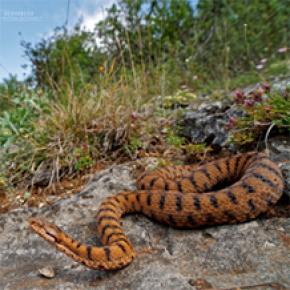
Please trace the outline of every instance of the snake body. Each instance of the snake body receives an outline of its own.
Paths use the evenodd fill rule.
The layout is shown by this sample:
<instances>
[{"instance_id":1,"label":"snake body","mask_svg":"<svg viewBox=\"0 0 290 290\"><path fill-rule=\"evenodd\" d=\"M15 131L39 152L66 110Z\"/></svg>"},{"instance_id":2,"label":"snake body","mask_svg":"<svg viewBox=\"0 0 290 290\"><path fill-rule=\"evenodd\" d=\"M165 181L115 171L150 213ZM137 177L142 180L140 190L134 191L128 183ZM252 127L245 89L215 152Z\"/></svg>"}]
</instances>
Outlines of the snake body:
<instances>
[{"instance_id":1,"label":"snake body","mask_svg":"<svg viewBox=\"0 0 290 290\"><path fill-rule=\"evenodd\" d=\"M176 227L187 227L191 228L206 225L243 222L254 218L261 213L266 211L274 205L281 196L284 188L284 179L278 166L270 160L266 154L254 152L249 152L222 159L193 169L192 165L166 167L155 171L146 171L137 178L137 191L119 193L111 196L103 201L97 214L98 233L104 247L87 246L76 241L67 235L54 224L35 217L30 219L30 224L33 230L55 247L76 261L90 268L101 270L111 270L120 268L130 263L135 256L134 249L122 230L120 223L121 216L128 213L142 213L163 223Z\"/></svg>"}]
</instances>

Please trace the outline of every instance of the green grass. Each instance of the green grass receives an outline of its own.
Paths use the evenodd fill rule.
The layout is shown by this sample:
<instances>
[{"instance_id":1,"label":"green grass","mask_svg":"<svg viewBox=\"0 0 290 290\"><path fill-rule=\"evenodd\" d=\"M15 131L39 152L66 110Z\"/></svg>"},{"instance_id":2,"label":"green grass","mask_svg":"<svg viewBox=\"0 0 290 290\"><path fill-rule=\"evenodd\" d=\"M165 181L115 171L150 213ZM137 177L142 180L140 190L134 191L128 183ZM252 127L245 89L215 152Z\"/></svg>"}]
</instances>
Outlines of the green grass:
<instances>
[{"instance_id":1,"label":"green grass","mask_svg":"<svg viewBox=\"0 0 290 290\"><path fill-rule=\"evenodd\" d=\"M159 134L162 127L166 126L166 117L177 118L182 111L174 111L175 116L172 116L171 105L167 106L169 95L178 102L184 98L188 101L195 99L195 95L220 91L219 98L223 96L230 91L261 81L261 77L253 72L235 73L233 77L228 70L217 81L213 81L205 75L195 72L186 74L186 78L179 70L170 70L167 63L151 69L151 74L145 74L143 68L135 66L133 71L123 66L117 67L113 59L102 72L101 83L84 83L81 71L71 71L71 78L62 80L61 85L53 83L50 79L51 87L47 92L31 91L23 93L24 99L19 99L19 95L13 96L14 106L10 111L6 112L0 122L0 146L6 144L6 148L14 144L19 145L19 152L3 154L1 164L13 163L15 169L11 170L6 166L2 166L0 180L7 185L18 183L30 174L37 175L39 166L45 161L50 160L52 180L54 182L65 176L73 177L77 173L89 169L99 160L115 161L122 156L127 155L132 159L136 158L137 149L145 148L152 137ZM267 80L274 76L285 75L290 71L288 62L276 62L272 61L266 64L264 69L258 72ZM185 140L174 136L173 131L169 131L167 143L179 148L184 145ZM259 117L261 122L266 118L259 110ZM142 113L147 104L151 104L145 115ZM279 99L276 98L277 115L279 113ZM271 121L282 119L273 114ZM287 112L283 111L284 120L288 118ZM182 89L182 83L186 84L186 89ZM158 94L162 98L157 101Z\"/></svg>"}]
</instances>

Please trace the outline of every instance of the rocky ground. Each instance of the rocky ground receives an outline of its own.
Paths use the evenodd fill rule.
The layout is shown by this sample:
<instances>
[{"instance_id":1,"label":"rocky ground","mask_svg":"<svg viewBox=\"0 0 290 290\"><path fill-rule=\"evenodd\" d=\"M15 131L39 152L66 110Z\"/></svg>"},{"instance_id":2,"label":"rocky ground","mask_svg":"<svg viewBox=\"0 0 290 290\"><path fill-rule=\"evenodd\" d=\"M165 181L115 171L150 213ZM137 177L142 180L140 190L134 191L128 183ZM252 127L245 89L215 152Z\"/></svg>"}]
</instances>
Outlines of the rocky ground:
<instances>
[{"instance_id":1,"label":"rocky ground","mask_svg":"<svg viewBox=\"0 0 290 290\"><path fill-rule=\"evenodd\" d=\"M19 208L0 215L0 289L8 290L17 289L125 289L221 289L237 289L252 285L254 289L290 289L290 273L289 269L290 251L290 135L276 135L268 140L268 145L271 156L281 169L285 178L286 187L283 196L273 210L250 222L233 225L220 225L191 230L175 229L157 222L139 214L129 215L122 218L122 227L137 253L137 258L125 268L119 270L104 272L88 269L78 264L54 248L30 229L28 220L32 216L40 216L46 220L53 222L75 239L83 243L97 246L101 245L97 232L95 217L101 202L110 195L127 190L135 190L135 162L114 166L94 175L89 184L78 193L46 207L34 208ZM194 133L193 128L197 123L203 133L198 135L203 139L214 133L214 142L223 148L227 131L220 130L226 120L229 108L207 103L196 112L188 112L184 119L188 125L189 135ZM220 127L215 127L213 133L210 124L217 124L215 117L221 120ZM151 158L152 164L157 164L157 158ZM195 122L200 119L207 123ZM261 144L261 149L265 149L265 144ZM211 105L212 111L208 111Z\"/></svg>"},{"instance_id":2,"label":"rocky ground","mask_svg":"<svg viewBox=\"0 0 290 290\"><path fill-rule=\"evenodd\" d=\"M95 216L102 200L112 194L126 190L134 190L135 182L132 176L132 163L114 166L96 175L89 186L78 194L60 201L49 207L37 209L16 209L0 216L0 230L1 234L0 247L0 289L98 289L202 289L259 284L266 284L253 289L289 289L290 285L289 263L290 259L290 218L263 219L235 225L223 225L191 230L181 230L172 228L137 214L126 216L122 219L122 227L137 252L137 258L128 266L120 270L105 272L87 269L67 257L42 239L30 229L28 221L31 216L36 215L53 222L74 238L83 243L97 246L101 246L97 233ZM282 169L286 179L286 187L282 203L289 205L290 177L290 161L289 154L284 152L276 155L276 161ZM37 269L51 267L55 274L55 278L47 278L41 275Z\"/></svg>"}]
</instances>

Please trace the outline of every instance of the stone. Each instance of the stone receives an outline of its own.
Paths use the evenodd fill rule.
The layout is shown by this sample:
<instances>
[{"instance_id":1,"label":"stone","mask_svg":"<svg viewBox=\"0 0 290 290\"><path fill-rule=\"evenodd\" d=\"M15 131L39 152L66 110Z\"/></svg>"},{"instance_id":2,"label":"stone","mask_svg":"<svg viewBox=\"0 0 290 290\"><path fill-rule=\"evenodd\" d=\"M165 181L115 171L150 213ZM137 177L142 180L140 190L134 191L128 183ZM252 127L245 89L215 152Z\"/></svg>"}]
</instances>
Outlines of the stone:
<instances>
[{"instance_id":1,"label":"stone","mask_svg":"<svg viewBox=\"0 0 290 290\"><path fill-rule=\"evenodd\" d=\"M178 130L178 135L180 136L189 138L195 142L199 143L203 143L210 135L214 136L212 143L217 144L223 147L226 146L229 139L229 130L225 128L229 125L229 118L230 116L236 119L239 119L246 116L246 112L243 110L234 106L228 107L223 105L219 102L215 102L211 104L207 103L201 104L200 108L196 111L187 111L185 115L182 118L181 129Z\"/></svg>"},{"instance_id":2,"label":"stone","mask_svg":"<svg viewBox=\"0 0 290 290\"><path fill-rule=\"evenodd\" d=\"M93 176L90 184L83 190L77 194L47 207L36 209L27 208L13 210L0 216L0 289L10 290L19 289L27 290L36 289L52 290L115 289L137 289L152 290L166 289L183 290L200 289L198 285L217 287L240 286L267 282L279 284L281 289L290 287L289 255L290 227L290 218L279 218L268 220L254 220L246 223L233 225L219 225L197 229L176 229L150 219L140 214L127 215L122 218L122 228L135 249L138 257L128 266L119 270L104 272L89 269L77 263L57 250L31 230L29 226L29 217L38 216L55 223L70 236L83 243L96 246L102 246L97 234L97 228L95 216L102 201L107 197L115 193L135 189L135 180L132 176L132 167L131 163L113 166ZM55 277L49 279L40 274L37 269L52 267L55 272ZM287 169L285 178L290 185L290 171ZM287 163L281 161L281 167ZM272 289L269 284L268 288L262 289Z\"/></svg>"},{"instance_id":3,"label":"stone","mask_svg":"<svg viewBox=\"0 0 290 290\"><path fill-rule=\"evenodd\" d=\"M178 131L178 136L188 138L194 142L199 143L204 143L207 138L212 134L214 137L212 143L223 147L227 147L232 150L236 146L232 144L228 145L228 141L230 141L230 130L226 129L229 125L230 116L236 119L241 119L247 115L246 111L238 107L234 104L232 99L227 99L230 95L234 95L234 91L224 97L223 101L210 102L208 96L204 94L199 95L198 98L202 102L195 106L198 110L192 110L192 104L189 104L184 117L175 124L181 127ZM290 83L289 77L285 80L273 81L269 82L271 86L283 94ZM261 87L261 83L257 83L240 90L246 95L250 94ZM267 94L263 94L263 99L267 98ZM286 146L281 145L281 151Z\"/></svg>"}]
</instances>

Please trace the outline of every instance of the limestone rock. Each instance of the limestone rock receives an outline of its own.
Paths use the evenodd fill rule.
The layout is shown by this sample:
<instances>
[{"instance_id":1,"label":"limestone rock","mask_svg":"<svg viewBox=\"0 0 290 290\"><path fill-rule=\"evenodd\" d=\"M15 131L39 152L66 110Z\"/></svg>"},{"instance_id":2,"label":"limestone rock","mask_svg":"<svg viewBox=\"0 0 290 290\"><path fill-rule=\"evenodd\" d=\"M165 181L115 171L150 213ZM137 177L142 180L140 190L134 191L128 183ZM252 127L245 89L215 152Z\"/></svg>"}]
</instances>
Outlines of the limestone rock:
<instances>
[{"instance_id":1,"label":"limestone rock","mask_svg":"<svg viewBox=\"0 0 290 290\"><path fill-rule=\"evenodd\" d=\"M182 128L178 130L178 136L189 138L195 142L202 143L210 136L214 136L212 143L223 147L226 146L233 150L234 145L228 145L230 130L226 129L225 126L229 128L229 118L230 116L236 119L241 119L247 115L246 111L239 108L233 104L232 100L224 98L223 102L218 101L210 103L208 95L202 94L197 97L203 102L198 105L197 110L192 110L190 106L187 109L186 113L182 118L182 122L178 121L177 125ZM290 83L289 76L286 80L270 81L270 85L275 89L282 93L286 90ZM241 89L246 96L262 86L259 82L250 86ZM263 99L268 98L266 94L263 94ZM233 91L228 95L234 95Z\"/></svg>"},{"instance_id":2,"label":"limestone rock","mask_svg":"<svg viewBox=\"0 0 290 290\"><path fill-rule=\"evenodd\" d=\"M229 139L229 130L224 127L229 125L229 118L230 116L236 119L239 119L247 115L245 111L234 106L229 107L223 107L217 102L210 104L202 105L198 111L189 111L183 116L182 121L182 128L178 131L178 135L185 137L188 137L195 142L202 142L211 135L215 136L212 143L217 144L224 147Z\"/></svg>"},{"instance_id":3,"label":"limestone rock","mask_svg":"<svg viewBox=\"0 0 290 290\"><path fill-rule=\"evenodd\" d=\"M268 282L276 283L286 288L290 287L289 255L290 226L290 219L278 219L255 221L234 225L220 225L198 229L179 230L156 222L140 214L129 215L122 218L122 226L125 233L133 245L137 253L137 257L133 262L123 269L107 272L103 272L89 269L78 264L57 250L30 229L28 219L36 215L55 223L68 234L83 243L97 246L101 246L97 233L96 222L94 218L103 199L115 193L135 189L135 181L132 176L130 163L112 167L98 174L93 178L92 183L79 193L67 199L60 201L49 207L38 209L22 209L14 210L0 216L0 289L10 290L19 289L27 290L36 289L52 290L87 289L139 289L150 290L159 289L190 290L201 282L216 287L238 286ZM57 276L50 279L44 277L36 270L52 266ZM288 169L286 179L290 184L290 174Z\"/></svg>"}]
</instances>

